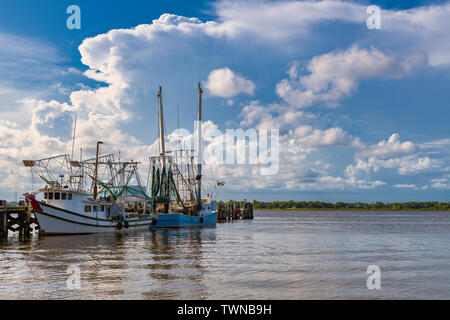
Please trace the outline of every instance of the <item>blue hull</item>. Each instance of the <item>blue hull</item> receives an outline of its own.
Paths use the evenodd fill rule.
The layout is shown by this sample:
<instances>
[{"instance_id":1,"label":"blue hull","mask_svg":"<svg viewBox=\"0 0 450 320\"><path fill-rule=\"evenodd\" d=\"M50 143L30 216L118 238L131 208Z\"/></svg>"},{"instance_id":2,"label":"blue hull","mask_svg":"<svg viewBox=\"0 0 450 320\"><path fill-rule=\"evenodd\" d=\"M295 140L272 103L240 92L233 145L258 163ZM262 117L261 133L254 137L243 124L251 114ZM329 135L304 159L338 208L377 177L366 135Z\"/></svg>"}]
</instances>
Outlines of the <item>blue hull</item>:
<instances>
[{"instance_id":1,"label":"blue hull","mask_svg":"<svg viewBox=\"0 0 450 320\"><path fill-rule=\"evenodd\" d=\"M187 227L200 226L211 225L216 224L217 220L217 211L212 213L201 217L184 215L182 214L160 214L157 219L153 221L153 224L151 228L178 228Z\"/></svg>"}]
</instances>

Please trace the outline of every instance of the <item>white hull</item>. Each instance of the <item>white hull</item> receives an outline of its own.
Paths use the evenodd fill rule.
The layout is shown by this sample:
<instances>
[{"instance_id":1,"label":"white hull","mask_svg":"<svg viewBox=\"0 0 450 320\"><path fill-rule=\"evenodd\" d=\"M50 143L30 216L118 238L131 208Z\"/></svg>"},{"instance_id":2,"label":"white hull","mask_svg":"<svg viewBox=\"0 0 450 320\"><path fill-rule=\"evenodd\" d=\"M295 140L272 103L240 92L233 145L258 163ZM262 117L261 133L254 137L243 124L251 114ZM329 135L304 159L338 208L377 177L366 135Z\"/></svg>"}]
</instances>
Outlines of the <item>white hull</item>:
<instances>
[{"instance_id":1,"label":"white hull","mask_svg":"<svg viewBox=\"0 0 450 320\"><path fill-rule=\"evenodd\" d=\"M128 228L122 227L120 231L118 228L118 221L112 221L108 219L104 219L92 217L51 206L41 202L40 207L41 211L34 208L34 212L36 216L43 233L47 235L65 235L88 234L100 233L121 232L140 230L147 230L152 224L152 218L131 218L127 220L129 226ZM124 225L125 221L121 223Z\"/></svg>"}]
</instances>

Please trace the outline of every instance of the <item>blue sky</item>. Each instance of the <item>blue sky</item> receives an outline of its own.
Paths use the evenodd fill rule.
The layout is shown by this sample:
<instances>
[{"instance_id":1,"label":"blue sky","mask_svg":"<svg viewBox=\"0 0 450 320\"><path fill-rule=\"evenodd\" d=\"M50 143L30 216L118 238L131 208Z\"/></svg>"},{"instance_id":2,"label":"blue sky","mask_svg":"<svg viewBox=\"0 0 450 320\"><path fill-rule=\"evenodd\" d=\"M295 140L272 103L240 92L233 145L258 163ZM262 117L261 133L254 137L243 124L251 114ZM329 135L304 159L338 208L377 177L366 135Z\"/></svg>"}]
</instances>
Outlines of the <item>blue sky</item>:
<instances>
[{"instance_id":1,"label":"blue sky","mask_svg":"<svg viewBox=\"0 0 450 320\"><path fill-rule=\"evenodd\" d=\"M449 81L450 77L450 1L213 1L45 1L41 2L20 0L4 4L0 16L0 198L11 199L16 189L20 194L29 190L30 173L20 166L22 158L39 158L70 151L74 113L80 118L77 147L90 154L97 139L105 140L111 151L124 153L135 159L149 153L157 136L155 94L159 85L163 86L167 133L177 128L176 106L180 108L181 127L191 128L196 99L195 84L201 80L205 88L205 117L220 129L233 128L281 128L280 173L273 177L259 176L255 168L217 168L216 175L228 183L219 194L220 199L363 201L449 201L450 179ZM374 4L381 7L381 30L369 30L366 26L366 7ZM74 3L81 8L81 30L68 30L66 8Z\"/></svg>"}]
</instances>

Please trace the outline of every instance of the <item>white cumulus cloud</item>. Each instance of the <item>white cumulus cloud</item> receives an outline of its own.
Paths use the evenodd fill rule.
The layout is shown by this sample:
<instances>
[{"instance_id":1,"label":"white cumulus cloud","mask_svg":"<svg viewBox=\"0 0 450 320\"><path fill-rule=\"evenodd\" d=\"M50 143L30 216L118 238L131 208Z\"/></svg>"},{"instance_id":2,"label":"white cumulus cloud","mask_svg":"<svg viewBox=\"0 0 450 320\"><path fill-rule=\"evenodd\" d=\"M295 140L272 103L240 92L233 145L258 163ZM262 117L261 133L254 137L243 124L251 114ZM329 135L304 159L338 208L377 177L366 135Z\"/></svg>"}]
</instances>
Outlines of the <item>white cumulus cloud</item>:
<instances>
[{"instance_id":1,"label":"white cumulus cloud","mask_svg":"<svg viewBox=\"0 0 450 320\"><path fill-rule=\"evenodd\" d=\"M309 74L304 75L295 70L298 65L294 65L289 71L289 79L284 79L277 85L276 90L277 95L294 107L300 108L307 107L320 103L333 107L337 106L339 101L351 95L358 87L360 81L364 79L382 76L389 77L401 77L407 75L413 70L426 64L426 56L422 53L416 53L403 57L389 56L374 48L366 49L355 46L343 51L336 51L314 57L308 64L306 68Z\"/></svg>"},{"instance_id":2,"label":"white cumulus cloud","mask_svg":"<svg viewBox=\"0 0 450 320\"><path fill-rule=\"evenodd\" d=\"M224 68L216 69L210 72L207 81L205 85L206 88L212 96L216 96L224 98L232 98L241 93L249 95L254 95L255 85L252 81L248 80L237 74L230 69L226 67Z\"/></svg>"},{"instance_id":3,"label":"white cumulus cloud","mask_svg":"<svg viewBox=\"0 0 450 320\"><path fill-rule=\"evenodd\" d=\"M374 156L380 158L391 158L397 156L410 155L416 153L420 147L418 145L410 141L401 142L400 137L398 133L393 133L387 141L384 140L375 145L367 147L369 148L360 152L360 155L368 157Z\"/></svg>"}]
</instances>

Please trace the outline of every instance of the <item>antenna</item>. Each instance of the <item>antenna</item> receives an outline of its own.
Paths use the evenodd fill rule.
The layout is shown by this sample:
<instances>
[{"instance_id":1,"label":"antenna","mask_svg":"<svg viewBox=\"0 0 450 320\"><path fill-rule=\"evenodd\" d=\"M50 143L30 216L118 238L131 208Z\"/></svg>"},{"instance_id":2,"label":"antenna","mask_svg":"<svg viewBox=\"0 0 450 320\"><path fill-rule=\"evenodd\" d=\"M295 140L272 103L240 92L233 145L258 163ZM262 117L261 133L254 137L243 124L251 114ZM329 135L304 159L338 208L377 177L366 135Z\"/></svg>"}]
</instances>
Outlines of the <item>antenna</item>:
<instances>
[{"instance_id":1,"label":"antenna","mask_svg":"<svg viewBox=\"0 0 450 320\"><path fill-rule=\"evenodd\" d=\"M98 166L99 152L99 148L100 144L103 144L102 140L97 142L96 151L95 169L94 180L94 186L93 199L96 200L97 198L97 188L98 170Z\"/></svg>"},{"instance_id":2,"label":"antenna","mask_svg":"<svg viewBox=\"0 0 450 320\"><path fill-rule=\"evenodd\" d=\"M177 104L177 157L179 152L180 146L179 146L180 144L180 134L179 129L180 131L180 126L179 109L179 104Z\"/></svg>"},{"instance_id":3,"label":"antenna","mask_svg":"<svg viewBox=\"0 0 450 320\"><path fill-rule=\"evenodd\" d=\"M179 128L180 130L179 115L179 104L177 104L177 143L176 147L175 160L178 165L178 158L180 155L180 135ZM176 175L177 179L176 184L177 190L179 190L179 170L177 170ZM182 159L182 154L181 157Z\"/></svg>"},{"instance_id":4,"label":"antenna","mask_svg":"<svg viewBox=\"0 0 450 320\"><path fill-rule=\"evenodd\" d=\"M74 151L74 147L76 134L77 118L77 114L75 114L74 126L73 137L72 151L71 158L73 160Z\"/></svg>"}]
</instances>

